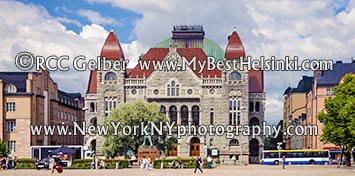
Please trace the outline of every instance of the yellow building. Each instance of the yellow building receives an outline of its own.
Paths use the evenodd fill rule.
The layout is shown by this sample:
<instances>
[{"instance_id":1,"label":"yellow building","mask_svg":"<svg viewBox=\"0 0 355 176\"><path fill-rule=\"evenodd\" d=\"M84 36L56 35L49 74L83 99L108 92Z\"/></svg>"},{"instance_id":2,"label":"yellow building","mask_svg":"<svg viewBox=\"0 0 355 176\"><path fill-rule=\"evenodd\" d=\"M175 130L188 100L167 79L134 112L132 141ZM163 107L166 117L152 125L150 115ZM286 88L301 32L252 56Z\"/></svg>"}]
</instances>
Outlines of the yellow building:
<instances>
[{"instance_id":1,"label":"yellow building","mask_svg":"<svg viewBox=\"0 0 355 176\"><path fill-rule=\"evenodd\" d=\"M53 125L64 124L69 125L74 121L81 123L84 119L84 113L82 109L83 105L83 100L80 93L68 93L58 90L58 85L50 77L49 72L45 71L38 72L0 72L0 139L8 143L8 148L12 156L16 156L20 158L31 158L30 146L55 145L79 145L83 144L83 136L60 136L56 135L50 136L38 135L40 136L31 135L30 130L30 125Z\"/></svg>"},{"instance_id":2,"label":"yellow building","mask_svg":"<svg viewBox=\"0 0 355 176\"><path fill-rule=\"evenodd\" d=\"M283 97L283 129L287 129L290 125L296 126L298 125L302 125L302 119L304 119L306 114L306 96L307 92L311 89L313 78L314 77L311 77L303 76L302 80L298 84L297 88L293 88L289 87L285 90ZM302 136L290 135L284 135L283 137L283 141L285 144L285 149L301 149L302 147L303 141Z\"/></svg>"}]
</instances>

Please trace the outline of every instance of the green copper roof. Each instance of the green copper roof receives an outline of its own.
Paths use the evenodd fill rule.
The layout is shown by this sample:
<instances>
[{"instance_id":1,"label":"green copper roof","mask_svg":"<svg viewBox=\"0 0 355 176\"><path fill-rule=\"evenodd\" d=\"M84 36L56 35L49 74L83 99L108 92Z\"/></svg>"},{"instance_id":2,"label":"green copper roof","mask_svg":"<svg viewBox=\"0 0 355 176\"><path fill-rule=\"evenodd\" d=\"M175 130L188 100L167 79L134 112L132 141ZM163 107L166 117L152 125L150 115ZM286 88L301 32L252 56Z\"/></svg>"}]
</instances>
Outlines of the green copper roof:
<instances>
[{"instance_id":1,"label":"green copper roof","mask_svg":"<svg viewBox=\"0 0 355 176\"><path fill-rule=\"evenodd\" d=\"M205 37L203 40L174 40L177 48L202 48L206 55L208 56L212 56L216 58L216 60L224 60L224 52L220 46L215 42ZM174 39L169 38L160 42L156 45L155 44L154 48L169 48L170 45L173 40Z\"/></svg>"}]
</instances>

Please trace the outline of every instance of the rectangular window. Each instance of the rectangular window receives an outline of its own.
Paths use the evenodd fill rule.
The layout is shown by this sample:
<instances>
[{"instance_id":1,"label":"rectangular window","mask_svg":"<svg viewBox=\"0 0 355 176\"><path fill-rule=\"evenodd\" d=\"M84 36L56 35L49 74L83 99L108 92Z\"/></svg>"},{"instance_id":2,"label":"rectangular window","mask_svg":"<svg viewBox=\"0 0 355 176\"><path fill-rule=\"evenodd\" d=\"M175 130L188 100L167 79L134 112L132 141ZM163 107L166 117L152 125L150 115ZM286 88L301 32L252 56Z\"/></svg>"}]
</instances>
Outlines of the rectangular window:
<instances>
[{"instance_id":1,"label":"rectangular window","mask_svg":"<svg viewBox=\"0 0 355 176\"><path fill-rule=\"evenodd\" d=\"M251 102L249 104L249 112L254 112L254 104L255 103Z\"/></svg>"},{"instance_id":2,"label":"rectangular window","mask_svg":"<svg viewBox=\"0 0 355 176\"><path fill-rule=\"evenodd\" d=\"M171 95L171 96L175 96L175 88L171 88L171 92L172 90Z\"/></svg>"},{"instance_id":3,"label":"rectangular window","mask_svg":"<svg viewBox=\"0 0 355 176\"><path fill-rule=\"evenodd\" d=\"M38 94L42 93L41 92L41 89L37 87L36 92Z\"/></svg>"},{"instance_id":4,"label":"rectangular window","mask_svg":"<svg viewBox=\"0 0 355 176\"><path fill-rule=\"evenodd\" d=\"M241 106L240 101L240 100L238 100L238 110L240 110L240 104Z\"/></svg>"},{"instance_id":5,"label":"rectangular window","mask_svg":"<svg viewBox=\"0 0 355 176\"><path fill-rule=\"evenodd\" d=\"M107 100L105 100L105 104L104 105L105 111L108 111L108 104Z\"/></svg>"},{"instance_id":6,"label":"rectangular window","mask_svg":"<svg viewBox=\"0 0 355 176\"><path fill-rule=\"evenodd\" d=\"M8 143L8 151L11 153L15 153L16 151L16 141L8 141L7 145Z\"/></svg>"},{"instance_id":7,"label":"rectangular window","mask_svg":"<svg viewBox=\"0 0 355 176\"><path fill-rule=\"evenodd\" d=\"M260 107L260 103L259 102L255 102L255 111L258 112L259 112Z\"/></svg>"},{"instance_id":8,"label":"rectangular window","mask_svg":"<svg viewBox=\"0 0 355 176\"><path fill-rule=\"evenodd\" d=\"M334 96L334 88L332 86L331 91L331 95Z\"/></svg>"},{"instance_id":9,"label":"rectangular window","mask_svg":"<svg viewBox=\"0 0 355 176\"><path fill-rule=\"evenodd\" d=\"M230 104L229 109L232 110L233 104L233 103L230 99Z\"/></svg>"},{"instance_id":10,"label":"rectangular window","mask_svg":"<svg viewBox=\"0 0 355 176\"><path fill-rule=\"evenodd\" d=\"M238 112L238 125L240 125L240 112Z\"/></svg>"},{"instance_id":11,"label":"rectangular window","mask_svg":"<svg viewBox=\"0 0 355 176\"><path fill-rule=\"evenodd\" d=\"M326 96L329 96L330 94L330 88L326 88Z\"/></svg>"},{"instance_id":12,"label":"rectangular window","mask_svg":"<svg viewBox=\"0 0 355 176\"><path fill-rule=\"evenodd\" d=\"M179 88L176 88L176 96L179 96Z\"/></svg>"},{"instance_id":13,"label":"rectangular window","mask_svg":"<svg viewBox=\"0 0 355 176\"><path fill-rule=\"evenodd\" d=\"M170 96L170 88L167 88L167 96Z\"/></svg>"},{"instance_id":14,"label":"rectangular window","mask_svg":"<svg viewBox=\"0 0 355 176\"><path fill-rule=\"evenodd\" d=\"M213 124L214 118L214 112L210 112L210 124Z\"/></svg>"},{"instance_id":15,"label":"rectangular window","mask_svg":"<svg viewBox=\"0 0 355 176\"><path fill-rule=\"evenodd\" d=\"M236 110L236 100L232 101L234 102L234 105L233 110Z\"/></svg>"},{"instance_id":16,"label":"rectangular window","mask_svg":"<svg viewBox=\"0 0 355 176\"><path fill-rule=\"evenodd\" d=\"M232 125L232 112L230 112L229 115L229 125Z\"/></svg>"},{"instance_id":17,"label":"rectangular window","mask_svg":"<svg viewBox=\"0 0 355 176\"><path fill-rule=\"evenodd\" d=\"M7 132L15 132L16 130L16 121L14 120L8 120L7 123Z\"/></svg>"},{"instance_id":18,"label":"rectangular window","mask_svg":"<svg viewBox=\"0 0 355 176\"><path fill-rule=\"evenodd\" d=\"M6 105L6 112L15 112L15 106L16 106L15 102L7 102Z\"/></svg>"},{"instance_id":19,"label":"rectangular window","mask_svg":"<svg viewBox=\"0 0 355 176\"><path fill-rule=\"evenodd\" d=\"M234 112L233 115L233 125L237 124L236 123L236 112Z\"/></svg>"},{"instance_id":20,"label":"rectangular window","mask_svg":"<svg viewBox=\"0 0 355 176\"><path fill-rule=\"evenodd\" d=\"M115 101L114 99L113 105L114 109L116 109L117 105L116 99Z\"/></svg>"}]
</instances>

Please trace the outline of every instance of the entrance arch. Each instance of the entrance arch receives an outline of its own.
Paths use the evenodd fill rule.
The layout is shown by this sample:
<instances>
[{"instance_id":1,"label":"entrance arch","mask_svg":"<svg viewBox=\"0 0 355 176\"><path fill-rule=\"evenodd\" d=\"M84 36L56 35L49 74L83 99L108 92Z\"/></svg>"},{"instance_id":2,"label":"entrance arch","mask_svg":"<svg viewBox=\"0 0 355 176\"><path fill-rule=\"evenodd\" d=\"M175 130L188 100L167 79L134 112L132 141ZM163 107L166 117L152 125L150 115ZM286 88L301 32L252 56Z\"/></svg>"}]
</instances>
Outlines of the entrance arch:
<instances>
[{"instance_id":1,"label":"entrance arch","mask_svg":"<svg viewBox=\"0 0 355 176\"><path fill-rule=\"evenodd\" d=\"M190 156L200 156L200 139L196 137L193 137L190 141Z\"/></svg>"},{"instance_id":2,"label":"entrance arch","mask_svg":"<svg viewBox=\"0 0 355 176\"><path fill-rule=\"evenodd\" d=\"M251 163L259 163L259 142L258 140L254 138L254 139L251 140L249 144L249 152L250 150L249 161Z\"/></svg>"}]
</instances>

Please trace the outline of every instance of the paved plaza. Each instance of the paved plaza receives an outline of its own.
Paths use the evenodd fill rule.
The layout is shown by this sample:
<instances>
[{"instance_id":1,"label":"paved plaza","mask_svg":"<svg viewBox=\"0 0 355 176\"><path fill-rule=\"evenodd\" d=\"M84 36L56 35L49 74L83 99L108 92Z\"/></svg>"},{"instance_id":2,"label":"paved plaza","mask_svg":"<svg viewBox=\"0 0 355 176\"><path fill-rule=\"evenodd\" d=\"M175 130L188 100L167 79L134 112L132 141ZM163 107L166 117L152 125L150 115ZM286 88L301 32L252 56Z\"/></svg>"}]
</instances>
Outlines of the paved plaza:
<instances>
[{"instance_id":1,"label":"paved plaza","mask_svg":"<svg viewBox=\"0 0 355 176\"><path fill-rule=\"evenodd\" d=\"M144 170L137 168L124 169L116 170L64 170L64 173L60 174L56 173L51 175L72 176L104 176L117 175L121 176L125 175L130 176L139 176L143 175L148 176L167 176L190 175L206 175L233 176L237 175L248 176L302 176L306 176L310 175L315 176L355 176L355 171L349 168L338 168L335 166L322 166L316 165L312 166L308 165L297 165L289 166L283 171L280 166L250 165L248 166L226 166L208 170L206 168L203 174L197 172L197 174L193 174L193 170L191 169L177 170L179 169L154 169L148 172ZM0 171L0 175L13 176L47 176L52 174L47 170L15 170L17 171L12 170L8 171Z\"/></svg>"}]
</instances>

